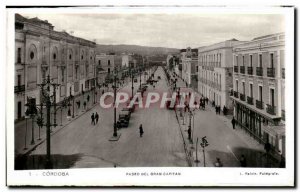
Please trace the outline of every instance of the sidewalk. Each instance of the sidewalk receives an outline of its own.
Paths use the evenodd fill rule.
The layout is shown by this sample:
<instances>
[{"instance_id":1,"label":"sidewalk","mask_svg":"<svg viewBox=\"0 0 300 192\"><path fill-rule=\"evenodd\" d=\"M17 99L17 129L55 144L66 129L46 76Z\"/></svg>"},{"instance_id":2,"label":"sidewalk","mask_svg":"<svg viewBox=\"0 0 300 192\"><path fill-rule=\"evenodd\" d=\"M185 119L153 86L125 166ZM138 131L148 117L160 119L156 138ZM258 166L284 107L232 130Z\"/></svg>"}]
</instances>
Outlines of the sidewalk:
<instances>
[{"instance_id":1,"label":"sidewalk","mask_svg":"<svg viewBox=\"0 0 300 192\"><path fill-rule=\"evenodd\" d=\"M273 167L278 167L280 161L280 157L278 155L274 154L269 154L269 160L265 159L267 158L265 153L264 146L265 145L261 144L256 140L245 130L239 126L238 126L233 130L231 122L233 115L228 115L224 116L223 114L219 115L215 114L215 112L215 108L211 106L211 102L205 106L205 110L209 110L213 113L225 124L228 129L228 131L230 131L235 135L245 142L249 148L254 149L258 151L260 151L260 156L261 162L260 166L264 167L268 166ZM199 98L202 96L196 91L195 91L191 88L186 88L192 91L197 96L194 98ZM185 84L180 78L178 78L180 83L184 88ZM199 153L198 156L199 158Z\"/></svg>"},{"instance_id":2,"label":"sidewalk","mask_svg":"<svg viewBox=\"0 0 300 192\"><path fill-rule=\"evenodd\" d=\"M17 122L14 127L15 133L14 137L15 139L15 157L19 156L26 155L30 153L46 140L46 127L39 128L36 122L36 118L35 116L34 125L34 142L32 145L32 119L27 119L27 131L26 128L26 119L21 121ZM82 94L75 96L74 101L75 106L74 107L74 118L67 119L67 115L68 107L63 109L62 111L57 107L56 119L57 127L51 127L51 136L55 134L75 120L82 116L84 114L93 109L98 103L98 99L102 93L103 88L97 90L98 93L94 103L93 91L91 90L87 92L83 95ZM90 95L90 99L87 105L85 110L83 104L83 103L87 96ZM51 123L53 123L53 106L51 109ZM43 110L44 124L46 120L46 110ZM127 78L123 86L125 86L130 83ZM77 107L76 101L80 101L80 108ZM70 106L71 114L73 113L73 106ZM105 93L107 88L104 87ZM26 141L26 149L25 146L25 139ZM118 88L121 89L122 87ZM73 102L70 103L73 104Z\"/></svg>"}]
</instances>

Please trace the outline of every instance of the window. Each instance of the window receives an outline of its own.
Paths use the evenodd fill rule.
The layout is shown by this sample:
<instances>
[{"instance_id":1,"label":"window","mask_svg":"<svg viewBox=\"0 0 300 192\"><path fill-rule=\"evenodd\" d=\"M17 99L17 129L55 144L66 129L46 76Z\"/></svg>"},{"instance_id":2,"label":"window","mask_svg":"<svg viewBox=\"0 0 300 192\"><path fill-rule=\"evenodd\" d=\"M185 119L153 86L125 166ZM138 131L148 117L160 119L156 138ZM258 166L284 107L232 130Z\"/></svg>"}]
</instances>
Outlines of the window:
<instances>
[{"instance_id":1,"label":"window","mask_svg":"<svg viewBox=\"0 0 300 192\"><path fill-rule=\"evenodd\" d=\"M259 100L262 101L262 86L259 86Z\"/></svg>"},{"instance_id":2,"label":"window","mask_svg":"<svg viewBox=\"0 0 300 192\"><path fill-rule=\"evenodd\" d=\"M236 92L238 92L238 80L236 80Z\"/></svg>"},{"instance_id":3,"label":"window","mask_svg":"<svg viewBox=\"0 0 300 192\"><path fill-rule=\"evenodd\" d=\"M21 63L21 48L18 48L17 53L17 63Z\"/></svg>"},{"instance_id":4,"label":"window","mask_svg":"<svg viewBox=\"0 0 300 192\"><path fill-rule=\"evenodd\" d=\"M259 54L259 67L262 67L262 54Z\"/></svg>"},{"instance_id":5,"label":"window","mask_svg":"<svg viewBox=\"0 0 300 192\"><path fill-rule=\"evenodd\" d=\"M242 63L244 67L245 65L244 58L244 54L242 57Z\"/></svg>"},{"instance_id":6,"label":"window","mask_svg":"<svg viewBox=\"0 0 300 192\"><path fill-rule=\"evenodd\" d=\"M70 53L69 57L70 61L72 59L72 55Z\"/></svg>"},{"instance_id":7,"label":"window","mask_svg":"<svg viewBox=\"0 0 300 192\"><path fill-rule=\"evenodd\" d=\"M252 59L252 55L250 55L250 67L252 67L253 66L252 61L253 57Z\"/></svg>"},{"instance_id":8,"label":"window","mask_svg":"<svg viewBox=\"0 0 300 192\"><path fill-rule=\"evenodd\" d=\"M238 66L238 56L236 56L236 66Z\"/></svg>"},{"instance_id":9,"label":"window","mask_svg":"<svg viewBox=\"0 0 300 192\"><path fill-rule=\"evenodd\" d=\"M17 75L17 85L20 86L21 84L21 75Z\"/></svg>"},{"instance_id":10,"label":"window","mask_svg":"<svg viewBox=\"0 0 300 192\"><path fill-rule=\"evenodd\" d=\"M270 88L270 105L273 106L274 106L274 102L275 104L274 99L274 89L272 88Z\"/></svg>"},{"instance_id":11,"label":"window","mask_svg":"<svg viewBox=\"0 0 300 192\"><path fill-rule=\"evenodd\" d=\"M30 59L33 60L35 55L34 56L34 52L30 52Z\"/></svg>"},{"instance_id":12,"label":"window","mask_svg":"<svg viewBox=\"0 0 300 192\"><path fill-rule=\"evenodd\" d=\"M252 99L253 97L253 84L250 84L250 88L249 93L250 91L249 95Z\"/></svg>"},{"instance_id":13,"label":"window","mask_svg":"<svg viewBox=\"0 0 300 192\"><path fill-rule=\"evenodd\" d=\"M55 61L56 57L56 53L53 54L53 58Z\"/></svg>"},{"instance_id":14,"label":"window","mask_svg":"<svg viewBox=\"0 0 300 192\"><path fill-rule=\"evenodd\" d=\"M108 73L110 73L110 68L108 68Z\"/></svg>"},{"instance_id":15,"label":"window","mask_svg":"<svg viewBox=\"0 0 300 192\"><path fill-rule=\"evenodd\" d=\"M245 82L242 82L243 89L243 93L245 96Z\"/></svg>"},{"instance_id":16,"label":"window","mask_svg":"<svg viewBox=\"0 0 300 192\"><path fill-rule=\"evenodd\" d=\"M108 60L108 66L110 66L110 60Z\"/></svg>"},{"instance_id":17,"label":"window","mask_svg":"<svg viewBox=\"0 0 300 192\"><path fill-rule=\"evenodd\" d=\"M270 68L274 68L274 54L272 52L270 55Z\"/></svg>"}]
</instances>

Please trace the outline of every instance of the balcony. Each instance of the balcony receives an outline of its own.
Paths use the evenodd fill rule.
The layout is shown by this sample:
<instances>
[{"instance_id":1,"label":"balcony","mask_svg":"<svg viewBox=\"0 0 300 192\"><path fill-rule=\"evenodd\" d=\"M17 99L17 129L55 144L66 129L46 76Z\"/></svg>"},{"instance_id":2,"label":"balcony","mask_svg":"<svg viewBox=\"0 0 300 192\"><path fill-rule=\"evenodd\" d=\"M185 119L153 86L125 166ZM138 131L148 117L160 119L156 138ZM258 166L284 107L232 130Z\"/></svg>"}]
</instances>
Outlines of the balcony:
<instances>
[{"instance_id":1,"label":"balcony","mask_svg":"<svg viewBox=\"0 0 300 192\"><path fill-rule=\"evenodd\" d=\"M261 67L256 67L256 75L259 76L263 76L263 68Z\"/></svg>"},{"instance_id":2,"label":"balcony","mask_svg":"<svg viewBox=\"0 0 300 192\"><path fill-rule=\"evenodd\" d=\"M272 115L276 115L276 111L274 110L276 110L275 106L270 106L272 105L267 104L267 113L268 113Z\"/></svg>"},{"instance_id":3,"label":"balcony","mask_svg":"<svg viewBox=\"0 0 300 192\"><path fill-rule=\"evenodd\" d=\"M251 105L253 105L253 98L248 96L247 97L247 103Z\"/></svg>"},{"instance_id":4,"label":"balcony","mask_svg":"<svg viewBox=\"0 0 300 192\"><path fill-rule=\"evenodd\" d=\"M234 66L234 72L238 73L238 66Z\"/></svg>"},{"instance_id":5,"label":"balcony","mask_svg":"<svg viewBox=\"0 0 300 192\"><path fill-rule=\"evenodd\" d=\"M240 73L245 74L245 66L240 66Z\"/></svg>"},{"instance_id":6,"label":"balcony","mask_svg":"<svg viewBox=\"0 0 300 192\"><path fill-rule=\"evenodd\" d=\"M25 85L17 85L19 86L15 86L14 89L14 93L20 93L25 91Z\"/></svg>"},{"instance_id":7,"label":"balcony","mask_svg":"<svg viewBox=\"0 0 300 192\"><path fill-rule=\"evenodd\" d=\"M253 67L248 67L247 70L248 75L253 75Z\"/></svg>"},{"instance_id":8,"label":"balcony","mask_svg":"<svg viewBox=\"0 0 300 192\"><path fill-rule=\"evenodd\" d=\"M267 68L267 77L275 77L275 68Z\"/></svg>"},{"instance_id":9,"label":"balcony","mask_svg":"<svg viewBox=\"0 0 300 192\"><path fill-rule=\"evenodd\" d=\"M238 92L234 91L234 97L237 98L238 98Z\"/></svg>"},{"instance_id":10,"label":"balcony","mask_svg":"<svg viewBox=\"0 0 300 192\"><path fill-rule=\"evenodd\" d=\"M240 94L240 100L245 101L245 94Z\"/></svg>"},{"instance_id":11,"label":"balcony","mask_svg":"<svg viewBox=\"0 0 300 192\"><path fill-rule=\"evenodd\" d=\"M282 68L282 78L285 79L285 68Z\"/></svg>"},{"instance_id":12,"label":"balcony","mask_svg":"<svg viewBox=\"0 0 300 192\"><path fill-rule=\"evenodd\" d=\"M256 100L256 107L259 109L263 109L263 102L258 100Z\"/></svg>"}]
</instances>

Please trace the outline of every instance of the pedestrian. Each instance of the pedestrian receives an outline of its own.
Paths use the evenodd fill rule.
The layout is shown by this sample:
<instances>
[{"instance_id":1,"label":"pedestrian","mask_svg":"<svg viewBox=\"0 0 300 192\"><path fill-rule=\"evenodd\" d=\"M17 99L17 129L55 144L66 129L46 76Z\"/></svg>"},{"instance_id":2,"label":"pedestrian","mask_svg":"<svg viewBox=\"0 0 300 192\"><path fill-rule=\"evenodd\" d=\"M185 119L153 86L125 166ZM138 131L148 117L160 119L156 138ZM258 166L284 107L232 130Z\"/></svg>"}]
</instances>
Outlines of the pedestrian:
<instances>
[{"instance_id":1,"label":"pedestrian","mask_svg":"<svg viewBox=\"0 0 300 192\"><path fill-rule=\"evenodd\" d=\"M220 159L220 157L219 159L217 156L216 161L214 164L215 167L223 167L223 165Z\"/></svg>"},{"instance_id":2,"label":"pedestrian","mask_svg":"<svg viewBox=\"0 0 300 192\"><path fill-rule=\"evenodd\" d=\"M231 121L233 129L235 129L235 127L236 121L234 117L233 117Z\"/></svg>"},{"instance_id":3,"label":"pedestrian","mask_svg":"<svg viewBox=\"0 0 300 192\"><path fill-rule=\"evenodd\" d=\"M96 112L95 116L96 124L98 123L99 117L98 113Z\"/></svg>"},{"instance_id":4,"label":"pedestrian","mask_svg":"<svg viewBox=\"0 0 300 192\"><path fill-rule=\"evenodd\" d=\"M140 136L141 138L143 134L144 133L143 128L141 123L139 128Z\"/></svg>"},{"instance_id":5,"label":"pedestrian","mask_svg":"<svg viewBox=\"0 0 300 192\"><path fill-rule=\"evenodd\" d=\"M215 110L216 114L218 114L218 110L217 106L215 106Z\"/></svg>"},{"instance_id":6,"label":"pedestrian","mask_svg":"<svg viewBox=\"0 0 300 192\"><path fill-rule=\"evenodd\" d=\"M242 155L240 161L241 168L242 167L247 167L247 164L246 159L244 155Z\"/></svg>"},{"instance_id":7,"label":"pedestrian","mask_svg":"<svg viewBox=\"0 0 300 192\"><path fill-rule=\"evenodd\" d=\"M221 108L222 107L218 106L218 113L220 116L221 112Z\"/></svg>"},{"instance_id":8,"label":"pedestrian","mask_svg":"<svg viewBox=\"0 0 300 192\"><path fill-rule=\"evenodd\" d=\"M92 122L91 120L91 124L95 125L95 118L94 113L92 113L91 118Z\"/></svg>"},{"instance_id":9,"label":"pedestrian","mask_svg":"<svg viewBox=\"0 0 300 192\"><path fill-rule=\"evenodd\" d=\"M285 168L285 159L283 155L282 154L280 155L281 159L279 164L279 168Z\"/></svg>"}]
</instances>

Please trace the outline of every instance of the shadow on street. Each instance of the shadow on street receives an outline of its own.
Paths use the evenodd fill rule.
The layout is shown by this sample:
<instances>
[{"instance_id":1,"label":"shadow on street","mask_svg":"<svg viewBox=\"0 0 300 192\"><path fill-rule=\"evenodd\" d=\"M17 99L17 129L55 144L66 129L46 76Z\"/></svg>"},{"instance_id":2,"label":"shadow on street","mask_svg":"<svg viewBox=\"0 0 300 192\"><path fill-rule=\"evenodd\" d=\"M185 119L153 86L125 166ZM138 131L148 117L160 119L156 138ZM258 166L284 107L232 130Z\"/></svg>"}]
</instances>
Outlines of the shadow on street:
<instances>
[{"instance_id":1,"label":"shadow on street","mask_svg":"<svg viewBox=\"0 0 300 192\"><path fill-rule=\"evenodd\" d=\"M44 154L42 155L28 155L19 156L15 158L15 170L28 170L41 169L45 169L46 161L46 155ZM53 165L53 169L64 169L71 168L76 162L80 160L83 155L81 154L64 155L56 154L52 154L51 157Z\"/></svg>"}]
</instances>

